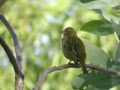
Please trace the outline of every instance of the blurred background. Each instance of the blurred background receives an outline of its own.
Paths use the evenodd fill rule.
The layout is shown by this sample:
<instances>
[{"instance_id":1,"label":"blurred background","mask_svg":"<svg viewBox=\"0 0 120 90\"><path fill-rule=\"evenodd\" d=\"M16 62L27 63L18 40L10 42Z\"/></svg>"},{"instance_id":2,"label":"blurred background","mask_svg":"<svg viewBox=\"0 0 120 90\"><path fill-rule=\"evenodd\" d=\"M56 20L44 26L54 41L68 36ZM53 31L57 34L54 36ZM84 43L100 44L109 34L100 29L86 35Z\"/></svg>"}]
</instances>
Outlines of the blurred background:
<instances>
[{"instance_id":1,"label":"blurred background","mask_svg":"<svg viewBox=\"0 0 120 90\"><path fill-rule=\"evenodd\" d=\"M25 85L24 89L27 90L31 90L34 86L38 79L40 74L45 70L51 67L61 65L68 63L68 60L65 59L62 53L61 48L61 40L62 36L60 32L61 31L65 28L69 26L71 26L75 28L77 32L79 37L84 40L84 39L89 41L95 45L102 49L107 53L110 58L113 58L115 52L112 50L115 50L117 41L115 38L114 34L111 34L106 36L102 36L100 37L84 31L80 31L80 27L87 22L93 20L99 20L103 18L91 10L89 10L84 8L79 5L79 1L75 0L8 0L3 6L0 10L0 14L1 12L7 19L14 29L18 37L20 44L25 72ZM82 73L80 69L68 69L57 72L54 72L48 75L47 79L45 81L40 90L73 90L71 86L71 82L74 78L74 77L80 73ZM7 56L1 46L0 48L0 90L14 90L14 72L12 66L9 61ZM12 39L9 33L2 23L0 21L0 34L4 39L13 51L14 53L14 49ZM114 13L113 11L108 10L112 13ZM118 89L113 89L116 90L120 90Z\"/></svg>"}]
</instances>

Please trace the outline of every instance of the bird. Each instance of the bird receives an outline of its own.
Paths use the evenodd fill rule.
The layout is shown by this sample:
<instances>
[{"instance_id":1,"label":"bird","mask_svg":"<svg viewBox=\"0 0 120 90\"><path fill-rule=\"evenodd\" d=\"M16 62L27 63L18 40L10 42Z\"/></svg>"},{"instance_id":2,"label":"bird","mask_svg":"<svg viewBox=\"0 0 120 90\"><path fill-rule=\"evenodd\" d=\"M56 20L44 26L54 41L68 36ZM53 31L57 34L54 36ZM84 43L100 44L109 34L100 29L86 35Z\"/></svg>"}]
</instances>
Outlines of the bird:
<instances>
[{"instance_id":1,"label":"bird","mask_svg":"<svg viewBox=\"0 0 120 90\"><path fill-rule=\"evenodd\" d=\"M68 64L71 64L71 61L75 62L73 63L76 64L81 64L82 69L83 73L84 74L88 74L88 72L85 65L86 57L86 52L84 44L80 38L78 37L76 32L74 28L70 27L68 27L64 29L61 33L63 34L62 43L62 50L63 54L65 57L66 58L69 60Z\"/></svg>"}]
</instances>

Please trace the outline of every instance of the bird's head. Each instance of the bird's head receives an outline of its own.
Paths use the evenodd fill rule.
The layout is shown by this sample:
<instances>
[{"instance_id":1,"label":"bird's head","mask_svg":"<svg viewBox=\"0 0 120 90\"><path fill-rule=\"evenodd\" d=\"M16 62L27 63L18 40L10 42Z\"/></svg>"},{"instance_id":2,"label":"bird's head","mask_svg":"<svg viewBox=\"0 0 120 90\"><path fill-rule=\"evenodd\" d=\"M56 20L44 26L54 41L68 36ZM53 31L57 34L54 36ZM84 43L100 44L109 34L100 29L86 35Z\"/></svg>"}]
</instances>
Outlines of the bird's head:
<instances>
[{"instance_id":1,"label":"bird's head","mask_svg":"<svg viewBox=\"0 0 120 90\"><path fill-rule=\"evenodd\" d=\"M65 28L63 32L62 30L62 32L65 38L66 37L70 37L77 36L77 34L75 30L73 30L75 29L71 27L67 27L66 30Z\"/></svg>"}]
</instances>

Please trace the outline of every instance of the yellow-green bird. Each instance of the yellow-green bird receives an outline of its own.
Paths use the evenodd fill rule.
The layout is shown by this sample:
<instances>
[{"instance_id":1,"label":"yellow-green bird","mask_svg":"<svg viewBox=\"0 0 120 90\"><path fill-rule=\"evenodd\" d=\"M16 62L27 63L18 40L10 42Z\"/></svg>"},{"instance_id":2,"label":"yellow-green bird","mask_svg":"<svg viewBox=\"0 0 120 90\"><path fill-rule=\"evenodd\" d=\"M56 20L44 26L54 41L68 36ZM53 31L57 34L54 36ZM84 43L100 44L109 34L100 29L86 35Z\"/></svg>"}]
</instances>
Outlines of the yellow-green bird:
<instances>
[{"instance_id":1,"label":"yellow-green bird","mask_svg":"<svg viewBox=\"0 0 120 90\"><path fill-rule=\"evenodd\" d=\"M74 28L70 27L67 28L63 30L65 31L62 31L63 35L62 42L62 50L65 57L70 60L69 63L70 65L71 61L74 61L75 64L79 64L80 63L82 67L83 71L84 74L88 74L88 72L85 65L86 55L85 47L82 41L77 35L76 30L75 32Z\"/></svg>"}]
</instances>

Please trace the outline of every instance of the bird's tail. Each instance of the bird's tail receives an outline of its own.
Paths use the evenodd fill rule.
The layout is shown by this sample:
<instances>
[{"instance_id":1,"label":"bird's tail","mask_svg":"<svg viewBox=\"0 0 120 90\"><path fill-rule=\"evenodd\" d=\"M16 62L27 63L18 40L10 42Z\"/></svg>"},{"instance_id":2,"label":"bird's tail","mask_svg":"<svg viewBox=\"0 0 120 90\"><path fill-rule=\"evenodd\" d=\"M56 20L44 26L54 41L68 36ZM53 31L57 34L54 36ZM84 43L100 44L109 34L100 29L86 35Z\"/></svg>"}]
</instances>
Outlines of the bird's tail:
<instances>
[{"instance_id":1,"label":"bird's tail","mask_svg":"<svg viewBox=\"0 0 120 90\"><path fill-rule=\"evenodd\" d=\"M83 72L83 74L86 75L88 74L88 72L85 65L82 66Z\"/></svg>"}]
</instances>

